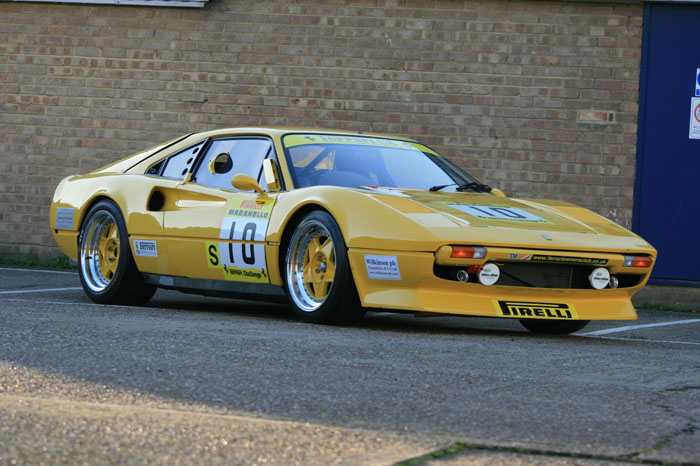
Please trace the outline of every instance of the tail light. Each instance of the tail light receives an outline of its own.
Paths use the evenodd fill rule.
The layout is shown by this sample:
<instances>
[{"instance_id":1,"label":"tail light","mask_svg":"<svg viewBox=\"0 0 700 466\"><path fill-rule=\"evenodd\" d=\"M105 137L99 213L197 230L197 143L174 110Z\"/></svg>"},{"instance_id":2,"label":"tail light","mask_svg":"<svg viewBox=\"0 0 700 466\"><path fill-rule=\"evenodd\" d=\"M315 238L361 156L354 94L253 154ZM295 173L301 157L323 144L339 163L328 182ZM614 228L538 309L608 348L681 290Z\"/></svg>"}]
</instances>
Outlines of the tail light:
<instances>
[{"instance_id":1,"label":"tail light","mask_svg":"<svg viewBox=\"0 0 700 466\"><path fill-rule=\"evenodd\" d=\"M486 248L482 247L455 246L452 246L451 258L471 258L480 259L486 257Z\"/></svg>"},{"instance_id":2,"label":"tail light","mask_svg":"<svg viewBox=\"0 0 700 466\"><path fill-rule=\"evenodd\" d=\"M651 257L647 256L625 255L623 265L625 267L638 267L647 268L651 266L653 261Z\"/></svg>"}]
</instances>

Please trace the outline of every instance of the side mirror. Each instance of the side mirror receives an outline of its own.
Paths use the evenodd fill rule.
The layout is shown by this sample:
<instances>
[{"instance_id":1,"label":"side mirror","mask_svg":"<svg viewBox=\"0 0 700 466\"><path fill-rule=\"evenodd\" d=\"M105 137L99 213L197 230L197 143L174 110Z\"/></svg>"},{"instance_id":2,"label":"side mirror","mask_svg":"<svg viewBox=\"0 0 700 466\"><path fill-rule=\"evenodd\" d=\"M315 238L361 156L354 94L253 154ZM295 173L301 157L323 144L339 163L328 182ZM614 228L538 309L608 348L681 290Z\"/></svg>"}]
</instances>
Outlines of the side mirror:
<instances>
[{"instance_id":1,"label":"side mirror","mask_svg":"<svg viewBox=\"0 0 700 466\"><path fill-rule=\"evenodd\" d=\"M501 190L496 188L492 188L491 191L491 193L498 197L506 198L507 197L505 193Z\"/></svg>"},{"instance_id":2,"label":"side mirror","mask_svg":"<svg viewBox=\"0 0 700 466\"><path fill-rule=\"evenodd\" d=\"M265 195L265 192L258 184L256 180L248 175L244 174L238 174L233 177L232 182L233 187L241 191L250 191L254 190L261 194Z\"/></svg>"},{"instance_id":3,"label":"side mirror","mask_svg":"<svg viewBox=\"0 0 700 466\"><path fill-rule=\"evenodd\" d=\"M268 190L271 191L277 191L281 190L281 183L279 177L279 175L275 161L272 159L266 158L268 159L263 160L263 171Z\"/></svg>"},{"instance_id":4,"label":"side mirror","mask_svg":"<svg viewBox=\"0 0 700 466\"><path fill-rule=\"evenodd\" d=\"M233 167L233 163L231 157L229 153L221 153L214 157L210 160L208 168L211 174L224 174L230 171Z\"/></svg>"}]
</instances>

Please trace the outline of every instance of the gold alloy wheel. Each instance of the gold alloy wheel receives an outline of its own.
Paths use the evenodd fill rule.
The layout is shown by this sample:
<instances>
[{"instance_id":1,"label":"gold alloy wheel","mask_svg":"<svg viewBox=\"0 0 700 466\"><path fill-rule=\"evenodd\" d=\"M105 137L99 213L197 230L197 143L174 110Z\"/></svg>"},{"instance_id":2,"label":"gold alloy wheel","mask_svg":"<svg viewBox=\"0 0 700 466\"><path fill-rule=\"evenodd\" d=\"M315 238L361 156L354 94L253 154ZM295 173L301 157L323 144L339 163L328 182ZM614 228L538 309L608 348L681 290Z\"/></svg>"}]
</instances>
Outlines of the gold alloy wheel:
<instances>
[{"instance_id":1,"label":"gold alloy wheel","mask_svg":"<svg viewBox=\"0 0 700 466\"><path fill-rule=\"evenodd\" d=\"M295 304L305 312L311 312L317 309L324 303L332 288L336 270L335 257L335 248L330 233L322 223L314 220L301 224L290 240L287 259L287 280L291 297Z\"/></svg>"},{"instance_id":2,"label":"gold alloy wheel","mask_svg":"<svg viewBox=\"0 0 700 466\"><path fill-rule=\"evenodd\" d=\"M110 212L102 210L95 213L89 220L83 232L84 238L81 243L80 258L81 273L87 285L92 291L100 292L107 288L115 276L119 262L120 242L119 230L115 219Z\"/></svg>"}]
</instances>

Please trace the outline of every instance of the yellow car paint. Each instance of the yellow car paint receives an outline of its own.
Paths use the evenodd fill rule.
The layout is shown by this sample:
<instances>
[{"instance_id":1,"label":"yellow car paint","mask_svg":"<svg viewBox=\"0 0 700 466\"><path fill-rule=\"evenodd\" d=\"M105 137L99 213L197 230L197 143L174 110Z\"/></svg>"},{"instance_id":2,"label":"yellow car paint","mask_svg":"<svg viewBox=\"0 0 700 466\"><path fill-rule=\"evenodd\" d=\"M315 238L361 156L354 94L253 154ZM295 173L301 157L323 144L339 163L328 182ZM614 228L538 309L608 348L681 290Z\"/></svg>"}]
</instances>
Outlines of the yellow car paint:
<instances>
[{"instance_id":1,"label":"yellow car paint","mask_svg":"<svg viewBox=\"0 0 700 466\"><path fill-rule=\"evenodd\" d=\"M556 201L505 198L490 193L430 192L415 189L351 188L316 186L296 190L282 140L291 145L304 144L304 135L321 135L365 141L366 134L303 129L238 128L218 130L186 136L126 158L88 174L65 178L57 187L51 207L51 227L58 246L72 259L78 261L79 229L88 210L98 199L108 198L117 204L124 217L136 266L143 273L211 280L234 280L284 286L285 245L301 213L323 208L335 219L343 235L354 280L363 307L435 313L520 318L519 311L535 313L524 317L548 319L633 319L637 317L629 298L646 284L652 268L623 268L624 254L643 254L655 259L657 251L639 236L592 212L572 204ZM205 139L230 136L256 136L269 138L273 144L281 190L262 193L208 187L185 180L170 179L147 174L147 169L166 157ZM613 274L635 274L640 277L637 285L622 288L598 290L590 289L539 288L466 283L440 278L433 273L434 266L465 266L527 261L596 265L598 260ZM450 257L452 245L480 246L488 249L485 259L457 259ZM230 225L254 212L266 214L248 223L256 225L243 232ZM436 153L415 141L400 139L389 143ZM242 260L257 260L255 268L234 266ZM151 253L135 250L141 243L154 246ZM386 258L396 258L396 265L382 265Z\"/></svg>"}]
</instances>

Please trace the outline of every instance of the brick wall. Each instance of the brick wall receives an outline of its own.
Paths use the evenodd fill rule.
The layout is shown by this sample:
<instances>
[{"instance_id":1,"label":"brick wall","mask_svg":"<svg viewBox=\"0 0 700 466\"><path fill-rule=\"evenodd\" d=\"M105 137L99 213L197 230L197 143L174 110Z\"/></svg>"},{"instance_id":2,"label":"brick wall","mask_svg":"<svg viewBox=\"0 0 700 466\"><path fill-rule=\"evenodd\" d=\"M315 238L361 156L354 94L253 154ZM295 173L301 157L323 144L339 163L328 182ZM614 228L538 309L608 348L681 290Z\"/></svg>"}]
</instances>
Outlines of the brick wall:
<instances>
[{"instance_id":1,"label":"brick wall","mask_svg":"<svg viewBox=\"0 0 700 466\"><path fill-rule=\"evenodd\" d=\"M630 226L634 177L642 19L642 5L569 3L554 1L412 1L408 0L266 1L212 0L204 10L157 8L0 3L0 253L21 254L32 252L46 258L58 254L48 228L48 209L54 187L63 176L92 170L111 161L186 132L240 125L284 125L330 127L393 133L417 138L449 156L483 181L514 196L556 198L580 203L626 226Z\"/></svg>"}]
</instances>

